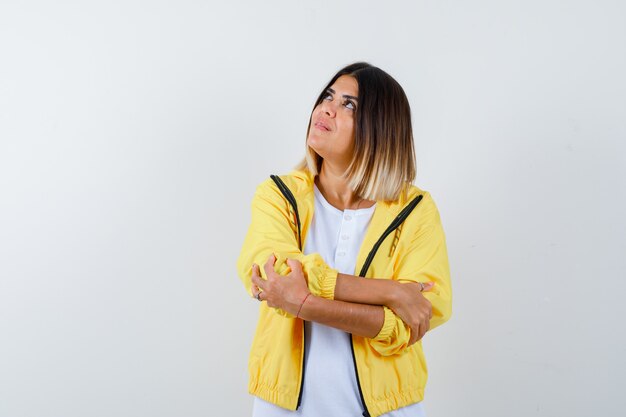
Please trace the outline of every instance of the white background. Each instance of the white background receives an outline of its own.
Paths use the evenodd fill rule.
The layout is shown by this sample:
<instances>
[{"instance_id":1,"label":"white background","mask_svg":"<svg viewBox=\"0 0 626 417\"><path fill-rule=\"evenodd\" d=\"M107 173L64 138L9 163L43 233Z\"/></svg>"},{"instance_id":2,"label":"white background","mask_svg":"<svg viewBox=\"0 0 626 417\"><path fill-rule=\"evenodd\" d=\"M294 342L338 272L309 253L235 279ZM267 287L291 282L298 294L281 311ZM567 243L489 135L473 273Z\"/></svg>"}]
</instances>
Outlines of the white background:
<instances>
[{"instance_id":1,"label":"white background","mask_svg":"<svg viewBox=\"0 0 626 417\"><path fill-rule=\"evenodd\" d=\"M622 1L376 1L256 2L146 1L54 2L4 1L0 5L0 417L168 416L249 416L252 400L247 393L247 357L256 321L257 302L247 297L234 267L250 217L250 203L255 186L273 173L286 174L302 156L308 118L316 95L336 70L356 60L365 60L389 72L404 87L412 107L418 164L417 185L431 192L440 210L447 238L454 290L453 319L424 338L430 373L424 404L429 417L624 416L626 253L626 24L626 7Z\"/></svg>"}]
</instances>

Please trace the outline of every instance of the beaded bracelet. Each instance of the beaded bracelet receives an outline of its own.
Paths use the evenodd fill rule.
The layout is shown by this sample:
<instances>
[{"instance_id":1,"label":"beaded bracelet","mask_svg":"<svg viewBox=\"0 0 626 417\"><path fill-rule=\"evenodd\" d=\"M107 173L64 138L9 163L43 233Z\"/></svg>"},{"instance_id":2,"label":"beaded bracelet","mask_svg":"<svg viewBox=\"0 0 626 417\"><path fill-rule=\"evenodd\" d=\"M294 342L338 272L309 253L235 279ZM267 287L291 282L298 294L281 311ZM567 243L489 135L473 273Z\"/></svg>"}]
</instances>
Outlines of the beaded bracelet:
<instances>
[{"instance_id":1,"label":"beaded bracelet","mask_svg":"<svg viewBox=\"0 0 626 417\"><path fill-rule=\"evenodd\" d=\"M299 315L302 308L304 304L307 299L311 294L312 293L308 293L303 300L301 304L297 313L296 318L299 318Z\"/></svg>"}]
</instances>

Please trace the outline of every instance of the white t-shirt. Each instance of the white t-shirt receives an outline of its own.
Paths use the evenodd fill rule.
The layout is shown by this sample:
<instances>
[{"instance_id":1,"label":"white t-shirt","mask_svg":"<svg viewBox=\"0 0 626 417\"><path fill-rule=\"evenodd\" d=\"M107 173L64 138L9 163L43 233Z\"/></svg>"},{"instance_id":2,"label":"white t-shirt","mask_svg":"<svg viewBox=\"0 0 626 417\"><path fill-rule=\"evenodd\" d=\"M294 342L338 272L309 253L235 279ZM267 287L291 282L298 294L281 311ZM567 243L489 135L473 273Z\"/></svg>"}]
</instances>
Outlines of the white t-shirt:
<instances>
[{"instance_id":1,"label":"white t-shirt","mask_svg":"<svg viewBox=\"0 0 626 417\"><path fill-rule=\"evenodd\" d=\"M255 397L252 417L330 417L361 416L364 410L359 393L351 350L350 333L314 322L305 322L305 336L304 377L301 406L295 411L290 411ZM315 201L314 214L304 248L304 254L319 253L328 265L342 273L355 274L356 259L376 205L368 208L341 211L326 201L316 185L314 185ZM385 414L380 417L425 417L421 403L416 403Z\"/></svg>"}]
</instances>

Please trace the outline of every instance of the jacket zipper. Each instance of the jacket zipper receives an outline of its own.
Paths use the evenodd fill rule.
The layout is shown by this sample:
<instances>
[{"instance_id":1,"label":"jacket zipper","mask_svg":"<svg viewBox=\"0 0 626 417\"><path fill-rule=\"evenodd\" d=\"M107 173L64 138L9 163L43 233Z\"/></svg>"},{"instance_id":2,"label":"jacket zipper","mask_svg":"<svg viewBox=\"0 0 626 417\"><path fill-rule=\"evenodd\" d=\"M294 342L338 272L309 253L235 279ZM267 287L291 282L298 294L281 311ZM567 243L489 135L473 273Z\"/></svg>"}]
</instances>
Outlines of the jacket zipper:
<instances>
[{"instance_id":1,"label":"jacket zipper","mask_svg":"<svg viewBox=\"0 0 626 417\"><path fill-rule=\"evenodd\" d=\"M302 348L303 350L301 362L301 377L300 386L297 403L296 408L296 410L300 407L302 399L303 387L305 367L304 366L305 348L306 344L305 327L304 321L303 319L302 330L302 337L303 343Z\"/></svg>"},{"instance_id":2,"label":"jacket zipper","mask_svg":"<svg viewBox=\"0 0 626 417\"><path fill-rule=\"evenodd\" d=\"M353 338L352 334L350 334L351 350L353 361L355 372L357 385L361 402L363 406L364 410L362 416L366 417L370 417L370 416L364 397L361 386L356 358L354 351Z\"/></svg>"},{"instance_id":3,"label":"jacket zipper","mask_svg":"<svg viewBox=\"0 0 626 417\"><path fill-rule=\"evenodd\" d=\"M297 231L297 235L298 243L300 251L302 251L301 229L301 225L298 211L297 204L295 198L289 189L284 183L281 178L275 175L271 175L271 178L276 184L283 195L287 200L292 207L296 218Z\"/></svg>"},{"instance_id":4,"label":"jacket zipper","mask_svg":"<svg viewBox=\"0 0 626 417\"><path fill-rule=\"evenodd\" d=\"M383 233L377 241L368 255L359 275L360 277L364 277L378 249L388 235L400 226L421 200L423 196L418 195L400 212ZM275 182L281 192L293 208L295 214L297 227L297 237L300 251L302 251L301 226L295 198L289 189L279 177L275 175L271 175L272 180ZM356 358L354 351L353 337L350 333L351 346L351 350L354 366L358 390L364 410L362 414L363 417L370 417L361 386ZM304 375L305 370L304 365L304 361L306 345L305 328L303 320L302 331L302 338L303 342L302 346L303 352L301 362L301 378L297 404L296 409L300 407L302 398Z\"/></svg>"},{"instance_id":5,"label":"jacket zipper","mask_svg":"<svg viewBox=\"0 0 626 417\"><path fill-rule=\"evenodd\" d=\"M297 232L297 238L300 251L302 251L301 226L299 215L295 198L289 189L284 183L281 178L275 175L271 175L271 178L276 184L283 195L292 207L296 218ZM302 399L305 367L304 368L304 363L306 344L305 327L304 320L302 320L302 356L300 365L301 373L301 378L296 410L300 407Z\"/></svg>"},{"instance_id":6,"label":"jacket zipper","mask_svg":"<svg viewBox=\"0 0 626 417\"><path fill-rule=\"evenodd\" d=\"M419 195L412 200L397 216L379 238L368 255L359 275L361 277L365 277L366 274L376 253L386 237L399 227L421 200L423 196ZM356 358L354 351L354 344L352 333L351 336L351 350L359 393L364 410L362 416L366 417L370 416L367 405L365 401L361 386Z\"/></svg>"}]
</instances>

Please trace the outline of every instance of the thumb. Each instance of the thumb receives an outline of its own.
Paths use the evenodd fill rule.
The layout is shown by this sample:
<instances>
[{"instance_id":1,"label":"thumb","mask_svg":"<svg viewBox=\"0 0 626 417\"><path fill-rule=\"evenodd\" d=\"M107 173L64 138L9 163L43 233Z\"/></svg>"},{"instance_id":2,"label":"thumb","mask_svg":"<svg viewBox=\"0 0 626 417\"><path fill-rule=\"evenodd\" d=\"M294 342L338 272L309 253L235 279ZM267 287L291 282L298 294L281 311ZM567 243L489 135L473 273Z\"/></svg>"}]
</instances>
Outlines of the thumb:
<instances>
[{"instance_id":1,"label":"thumb","mask_svg":"<svg viewBox=\"0 0 626 417\"><path fill-rule=\"evenodd\" d=\"M422 292L431 290L434 287L435 283L433 282L428 282L423 284L423 288Z\"/></svg>"}]
</instances>

